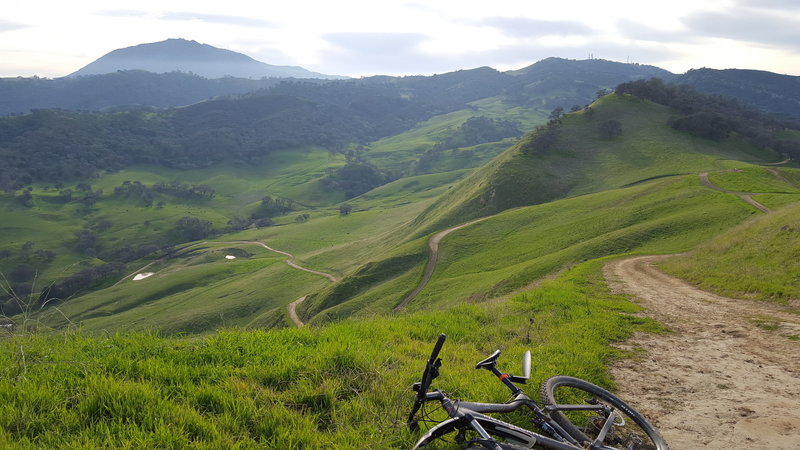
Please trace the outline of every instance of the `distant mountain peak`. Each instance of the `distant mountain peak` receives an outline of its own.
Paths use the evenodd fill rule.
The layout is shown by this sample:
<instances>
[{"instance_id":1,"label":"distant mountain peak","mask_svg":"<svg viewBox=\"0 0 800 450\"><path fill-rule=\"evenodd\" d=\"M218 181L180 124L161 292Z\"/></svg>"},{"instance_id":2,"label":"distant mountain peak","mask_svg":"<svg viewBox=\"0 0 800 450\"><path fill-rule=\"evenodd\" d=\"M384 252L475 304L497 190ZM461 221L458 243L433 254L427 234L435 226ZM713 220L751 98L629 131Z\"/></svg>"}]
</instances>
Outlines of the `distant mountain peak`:
<instances>
[{"instance_id":1,"label":"distant mountain peak","mask_svg":"<svg viewBox=\"0 0 800 450\"><path fill-rule=\"evenodd\" d=\"M191 73L210 79L230 76L240 78L309 78L338 79L346 77L328 75L312 72L300 67L271 65L256 60L244 54L181 38L173 38L158 42L141 44L112 51L68 76L72 77L112 73L122 70L142 70L155 73L182 72Z\"/></svg>"}]
</instances>

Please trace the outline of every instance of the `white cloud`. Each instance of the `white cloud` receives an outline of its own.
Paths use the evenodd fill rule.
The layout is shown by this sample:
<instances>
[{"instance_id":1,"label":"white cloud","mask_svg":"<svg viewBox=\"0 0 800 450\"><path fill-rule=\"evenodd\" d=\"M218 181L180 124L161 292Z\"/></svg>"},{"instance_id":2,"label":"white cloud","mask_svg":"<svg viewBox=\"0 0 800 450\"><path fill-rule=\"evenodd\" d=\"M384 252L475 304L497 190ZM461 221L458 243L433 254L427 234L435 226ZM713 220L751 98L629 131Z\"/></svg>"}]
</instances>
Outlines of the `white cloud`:
<instances>
[{"instance_id":1,"label":"white cloud","mask_svg":"<svg viewBox=\"0 0 800 450\"><path fill-rule=\"evenodd\" d=\"M204 14L203 13L185 12L165 12L158 17L166 20L189 21L193 20L215 24L221 24L237 26L254 27L272 27L274 24L266 20L256 18L240 16L235 16L220 14Z\"/></svg>"},{"instance_id":2,"label":"white cloud","mask_svg":"<svg viewBox=\"0 0 800 450\"><path fill-rule=\"evenodd\" d=\"M560 21L556 20L543 20L525 17L490 17L477 22L478 25L485 25L494 27L501 31L508 36L525 38L532 37L538 37L554 35L561 36L576 35L589 36L597 33L593 28L583 23L575 21L567 20Z\"/></svg>"},{"instance_id":3,"label":"white cloud","mask_svg":"<svg viewBox=\"0 0 800 450\"><path fill-rule=\"evenodd\" d=\"M591 54L600 57L665 65L667 70L682 71L697 65L754 68L800 74L800 63L795 56L800 36L800 13L797 0L672 0L668 2L643 2L639 0L540 2L525 0L435 0L360 0L275 2L184 0L165 1L139 0L129 8L116 8L101 0L73 2L44 0L34 3L19 3L5 13L0 26L0 76L30 75L59 76L69 73L114 49L179 37L241 52L271 64L300 65L319 72L350 75L430 73L489 65L498 68L526 65L549 56L584 58ZM728 51L732 41L749 50L737 56Z\"/></svg>"},{"instance_id":4,"label":"white cloud","mask_svg":"<svg viewBox=\"0 0 800 450\"><path fill-rule=\"evenodd\" d=\"M684 22L687 26L690 35L730 39L747 42L766 44L797 50L800 42L800 18L771 13L743 10L734 10L734 11L698 13L685 18Z\"/></svg>"},{"instance_id":5,"label":"white cloud","mask_svg":"<svg viewBox=\"0 0 800 450\"><path fill-rule=\"evenodd\" d=\"M8 31L23 29L28 27L29 26L21 23L10 22L6 21L0 21L0 33Z\"/></svg>"}]
</instances>

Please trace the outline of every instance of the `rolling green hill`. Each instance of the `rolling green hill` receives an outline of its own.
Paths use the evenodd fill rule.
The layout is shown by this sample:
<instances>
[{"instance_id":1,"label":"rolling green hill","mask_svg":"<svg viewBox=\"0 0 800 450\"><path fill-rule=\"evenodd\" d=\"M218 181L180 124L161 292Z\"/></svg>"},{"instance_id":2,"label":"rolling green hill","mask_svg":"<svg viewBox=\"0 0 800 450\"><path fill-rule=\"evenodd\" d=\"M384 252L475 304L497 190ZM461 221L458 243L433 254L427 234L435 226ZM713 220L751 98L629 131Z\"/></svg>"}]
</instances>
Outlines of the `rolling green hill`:
<instances>
[{"instance_id":1,"label":"rolling green hill","mask_svg":"<svg viewBox=\"0 0 800 450\"><path fill-rule=\"evenodd\" d=\"M345 201L344 191L327 188L324 179L334 169L353 162L387 169L415 166L430 149L474 134L461 126L476 118L542 121L542 110L518 108L499 98L476 100L468 108L434 116L396 135L375 140L349 154L331 154L319 147L271 152L263 162L190 171L142 165L108 173L71 188L40 185L0 197L5 222L0 267L10 275L3 287L54 278L66 263L72 276L92 277L88 286L42 307L39 295L19 295L4 303L23 307L0 322L0 448L69 447L201 448L256 447L309 448L408 448L416 438L401 424L423 361L437 333L448 333L438 386L460 398L504 402L507 390L473 365L500 346L504 371L517 366L516 357L530 346L535 363L531 386L556 373L578 376L614 389L608 366L617 359L637 356L613 345L637 332L664 332L658 324L633 314L639 309L626 296L610 292L601 270L607 259L631 253L690 253L666 261L664 268L711 290L786 302L797 297L796 264L800 170L773 164L783 158L734 131L713 139L673 125L687 113L627 95L612 95L538 129L479 169L465 163L460 152L471 151L475 166L499 150L505 139L447 150L428 166ZM429 237L445 228L483 215L485 219L449 234L439 244L438 263L428 284L403 309L392 311L423 277ZM272 225L236 228L236 219L262 212ZM286 304L304 296L297 313L308 326L297 329L289 318ZM289 252L294 263L333 275L335 280L288 266ZM764 213L739 196L749 194L774 211ZM779 130L786 140L797 139L796 131ZM117 264L110 255L128 255L127 264ZM704 171L717 190L700 182ZM550 140L536 141L556 129Z\"/></svg>"},{"instance_id":2,"label":"rolling green hill","mask_svg":"<svg viewBox=\"0 0 800 450\"><path fill-rule=\"evenodd\" d=\"M755 216L712 239L704 242L688 253L671 258L662 263L661 267L674 275L698 285L703 289L710 290L729 296L786 302L800 297L800 266L796 257L800 248L797 233L800 229L800 210L797 202L800 197L800 169L748 168L719 174L713 180L715 184L733 191L759 193L755 198L776 210L766 215Z\"/></svg>"},{"instance_id":3,"label":"rolling green hill","mask_svg":"<svg viewBox=\"0 0 800 450\"><path fill-rule=\"evenodd\" d=\"M527 136L479 171L474 173L432 205L417 220L418 226L425 232L514 207L548 202L561 198L620 187L662 176L693 173L722 167L721 159L775 161L779 156L737 139L732 139L720 142L696 137L669 127L666 122L676 113L667 107L630 96L609 95L597 101L590 109L565 115L557 129L557 139L546 148L537 147L537 137L547 132L545 127ZM611 119L621 124L621 136L607 137L600 128Z\"/></svg>"},{"instance_id":4,"label":"rolling green hill","mask_svg":"<svg viewBox=\"0 0 800 450\"><path fill-rule=\"evenodd\" d=\"M38 214L17 214L19 236L6 245L11 255L0 262L16 281L30 282L36 250L52 249L56 259L40 266L40 284L57 278L64 265L73 264L73 279L88 271L93 278L77 290L62 282L48 294L58 296L59 311L44 322L57 327L80 322L86 330L153 328L169 332L209 332L221 326L289 326L285 305L304 295L310 295L297 309L303 320L318 323L345 317L389 313L416 284L427 257L426 240L432 232L479 217L495 215L446 239L436 273L409 310L489 299L511 293L549 274L585 260L631 251L682 252L746 218L753 210L735 197L700 186L697 173L711 171L710 178L728 190L736 190L736 181L719 169L743 167L740 178L759 169L744 161L776 161L779 156L736 136L721 140L702 138L669 126L673 109L628 95L608 95L584 110L565 115L540 127L478 170L468 168L495 153L507 140L447 151L427 168L433 173L401 178L348 201L349 215L339 213L343 193L324 188L326 174L346 159L317 148L270 153L262 164L184 171L172 169L134 168L99 177L88 192L116 192L112 197L101 195L93 209L80 213L81 204L59 202L60 191L35 190L29 206L21 207L19 198L7 200L8 211L34 211ZM542 113L487 99L466 110L435 117L402 134L373 142L357 154L359 159L391 171L409 164L418 166L422 158L476 117L540 120ZM258 241L294 255L300 265L334 274L341 280L333 284L317 276L290 269L281 256L247 244L234 246L248 256L240 261L224 261L220 252L229 244L212 244L184 253L146 255L145 249L208 237L208 232L192 238L176 225L187 215L218 229L215 242ZM183 187L205 182L215 189L211 198L179 199L159 190L151 200L157 207L143 205L140 197L118 197L117 189L133 178L146 187L180 178ZM762 176L756 190L774 205L794 202L793 172L773 169L771 182ZM272 227L235 229L231 223L263 211L263 196L293 200L291 209L271 215ZM151 262L157 275L146 280L115 282ZM122 247L129 256L127 266L97 264L116 260ZM545 149L535 141L554 128L557 136ZM602 126L614 120L622 132L609 136ZM88 270L76 266L88 255L99 258ZM53 239L55 225L68 232L69 239ZM23 233L34 246L22 252ZM465 169L461 152L473 152ZM17 269L28 264L28 280Z\"/></svg>"}]
</instances>

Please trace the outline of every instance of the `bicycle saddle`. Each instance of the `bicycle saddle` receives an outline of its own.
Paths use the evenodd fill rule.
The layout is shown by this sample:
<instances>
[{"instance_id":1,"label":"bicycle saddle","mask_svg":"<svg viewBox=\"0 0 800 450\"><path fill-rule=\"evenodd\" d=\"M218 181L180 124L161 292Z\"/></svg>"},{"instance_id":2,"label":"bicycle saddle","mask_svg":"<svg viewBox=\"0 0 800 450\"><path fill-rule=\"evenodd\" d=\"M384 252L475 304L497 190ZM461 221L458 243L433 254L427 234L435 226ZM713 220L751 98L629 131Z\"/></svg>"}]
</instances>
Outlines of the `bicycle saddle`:
<instances>
[{"instance_id":1,"label":"bicycle saddle","mask_svg":"<svg viewBox=\"0 0 800 450\"><path fill-rule=\"evenodd\" d=\"M492 355L481 361L476 364L475 368L477 369L481 368L485 368L489 369L495 366L498 358L502 352L498 349Z\"/></svg>"}]
</instances>

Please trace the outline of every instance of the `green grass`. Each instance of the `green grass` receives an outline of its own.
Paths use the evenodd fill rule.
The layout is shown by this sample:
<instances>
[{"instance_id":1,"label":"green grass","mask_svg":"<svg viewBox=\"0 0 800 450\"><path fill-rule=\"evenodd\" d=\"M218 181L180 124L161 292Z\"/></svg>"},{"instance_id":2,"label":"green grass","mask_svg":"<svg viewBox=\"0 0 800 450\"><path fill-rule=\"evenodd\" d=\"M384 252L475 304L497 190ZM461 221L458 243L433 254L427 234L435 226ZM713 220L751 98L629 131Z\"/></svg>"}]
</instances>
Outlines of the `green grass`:
<instances>
[{"instance_id":1,"label":"green grass","mask_svg":"<svg viewBox=\"0 0 800 450\"><path fill-rule=\"evenodd\" d=\"M234 448L409 448L416 438L402 424L412 396L409 386L420 376L423 363L437 334L444 331L449 337L442 351L443 365L435 385L456 397L480 401L505 401L509 392L488 373L474 370L473 364L499 347L503 352L499 367L515 372L524 349L531 348L535 364L529 392L535 397L537 384L553 374L575 374L612 389L606 365L622 354L609 345L630 335L635 330L657 330L650 321L629 315L638 308L621 296L610 293L601 278L601 261L581 265L532 293L521 295L504 304L463 305L438 312L425 312L399 317L376 317L315 328L262 331L225 331L205 337L167 339L153 334L127 333L92 338L80 333L42 334L7 338L0 340L0 446L18 448ZM521 425L528 426L522 417L511 417Z\"/></svg>"},{"instance_id":2,"label":"green grass","mask_svg":"<svg viewBox=\"0 0 800 450\"><path fill-rule=\"evenodd\" d=\"M340 156L334 156L324 149L318 148L305 148L271 152L260 164L237 165L233 164L193 170L181 170L150 166L120 171L106 175L91 184L96 188L103 188L105 193L110 193L125 180L138 180L148 185L161 181L167 182L175 180L190 184L207 184L214 188L217 194L212 204L216 208L221 208L228 214L240 213L243 209L256 202L266 195L289 198L305 205L316 206L328 205L343 200L340 195L333 195L318 187L318 180L325 176L325 171L329 166L341 164L344 159Z\"/></svg>"},{"instance_id":3,"label":"green grass","mask_svg":"<svg viewBox=\"0 0 800 450\"><path fill-rule=\"evenodd\" d=\"M411 130L370 143L365 155L366 159L382 169L397 172L407 171L413 162L428 150L448 136L469 118L479 116L484 116L495 119L512 120L519 122L522 130L527 131L546 120L546 114L532 109L511 105L498 98L489 98L471 103L471 109L465 109L434 117L419 124ZM469 148L471 156L465 159L458 154L465 149L445 152L444 158L433 167L433 171L442 172L481 166L513 144L513 139Z\"/></svg>"},{"instance_id":4,"label":"green grass","mask_svg":"<svg viewBox=\"0 0 800 450\"><path fill-rule=\"evenodd\" d=\"M559 270L582 261L610 255L633 252L666 253L685 251L735 225L754 213L752 209L739 199L701 186L696 175L660 179L627 188L586 195L544 204L510 210L448 235L441 243L437 268L429 284L408 307L411 311L467 302L480 302L513 292ZM358 286L342 293L334 286L321 293L310 313L317 313L316 321L330 320L353 314L367 316L379 311L389 311L418 283L423 271L426 236L408 243L401 250L386 256L386 263L375 262L341 283ZM418 263L409 267L392 260L406 254ZM392 271L378 271L384 263Z\"/></svg>"},{"instance_id":5,"label":"green grass","mask_svg":"<svg viewBox=\"0 0 800 450\"><path fill-rule=\"evenodd\" d=\"M74 250L75 232L104 220L112 221L111 228L98 234L98 250L100 254L111 249L150 243L164 244L164 237L181 217L188 216L210 221L219 229L224 229L229 219L235 216L246 217L256 208L261 198L267 195L290 198L304 205L331 205L342 200L342 195L321 189L318 181L325 173L325 168L338 160L322 149L300 149L270 154L261 166L231 166L187 171L148 166L106 174L96 179L88 180L94 190L102 189L103 195L89 214L79 214L77 203L62 204L57 198L58 191L50 187L35 186L33 190L33 206L29 208L23 206L9 194L0 194L0 209L4 219L0 227L0 249L9 250L18 255L20 246L29 240L35 244L33 250L50 250L56 253L56 259L40 272L41 284L46 285L81 268L76 264L87 259ZM114 188L126 181L139 181L149 186L157 182L177 181L188 184L209 184L217 193L211 200L184 200L167 195L155 194L153 207L146 207L141 200L113 198ZM7 274L17 263L15 258L0 259L0 271ZM162 208L156 206L159 201L166 203Z\"/></svg>"},{"instance_id":6,"label":"green grass","mask_svg":"<svg viewBox=\"0 0 800 450\"><path fill-rule=\"evenodd\" d=\"M796 169L753 167L744 167L733 171L713 172L709 173L709 179L712 183L721 188L737 192L796 194L800 194L800 170Z\"/></svg>"},{"instance_id":7,"label":"green grass","mask_svg":"<svg viewBox=\"0 0 800 450\"><path fill-rule=\"evenodd\" d=\"M245 326L258 316L275 309L283 316L287 303L325 285L327 280L315 275L293 269L282 262L285 257L254 245L215 245L211 243L204 249L198 249L188 257L160 262L143 271L156 273L148 278L136 281L128 279L112 287L70 299L58 306L62 314L48 316L47 325L64 326L70 322L80 325L86 332L97 332L105 330L160 330L166 333L211 331L226 326ZM225 260L227 254L240 255L234 260Z\"/></svg>"},{"instance_id":8,"label":"green grass","mask_svg":"<svg viewBox=\"0 0 800 450\"><path fill-rule=\"evenodd\" d=\"M530 155L521 152L529 138L525 138L516 146L509 149L479 171L474 172L427 209L418 219L418 226L421 234L514 207L549 202L557 199L626 186L658 177L714 170L722 167L725 160L775 160L775 155L736 138L719 142L697 138L675 130L667 125L671 112L668 108L631 97L610 95L593 104L594 116L590 118L583 111L564 116L560 137L552 150ZM599 131L600 124L613 119L622 123L623 135L616 138L604 138Z\"/></svg>"},{"instance_id":9,"label":"green grass","mask_svg":"<svg viewBox=\"0 0 800 450\"><path fill-rule=\"evenodd\" d=\"M156 276L140 281L126 281L116 286L88 293L84 292L60 306L60 313L53 314L48 311L46 323L62 327L70 322L82 325L87 332L115 329L154 329L166 332L206 332L230 325L256 327L288 325L284 305L302 296L324 288L329 282L321 277L292 269L281 262L286 258L251 244L232 245L211 243L186 255L162 261L145 271L157 272ZM420 176L398 181L360 198L352 199L353 212L346 216L340 215L337 207L311 210L312 219L300 225L289 219L285 225L249 230L221 236L218 241L242 240L267 242L272 247L294 254L299 265L341 276L347 274L378 254L389 250L405 237L404 225L417 215L446 184L459 178L458 172ZM246 260L224 261L224 249L238 247L251 256ZM100 236L105 244L124 231L112 232L115 227ZM131 272L151 261L145 260L128 265ZM154 220L147 229L155 230L162 226ZM111 204L105 211L125 207ZM167 215L169 207L158 210Z\"/></svg>"},{"instance_id":10,"label":"green grass","mask_svg":"<svg viewBox=\"0 0 800 450\"><path fill-rule=\"evenodd\" d=\"M664 261L660 266L666 271L706 289L730 296L785 302L789 299L800 298L800 262L797 257L800 247L800 204L794 203L765 215L758 215L714 238L697 246L692 252Z\"/></svg>"}]
</instances>

